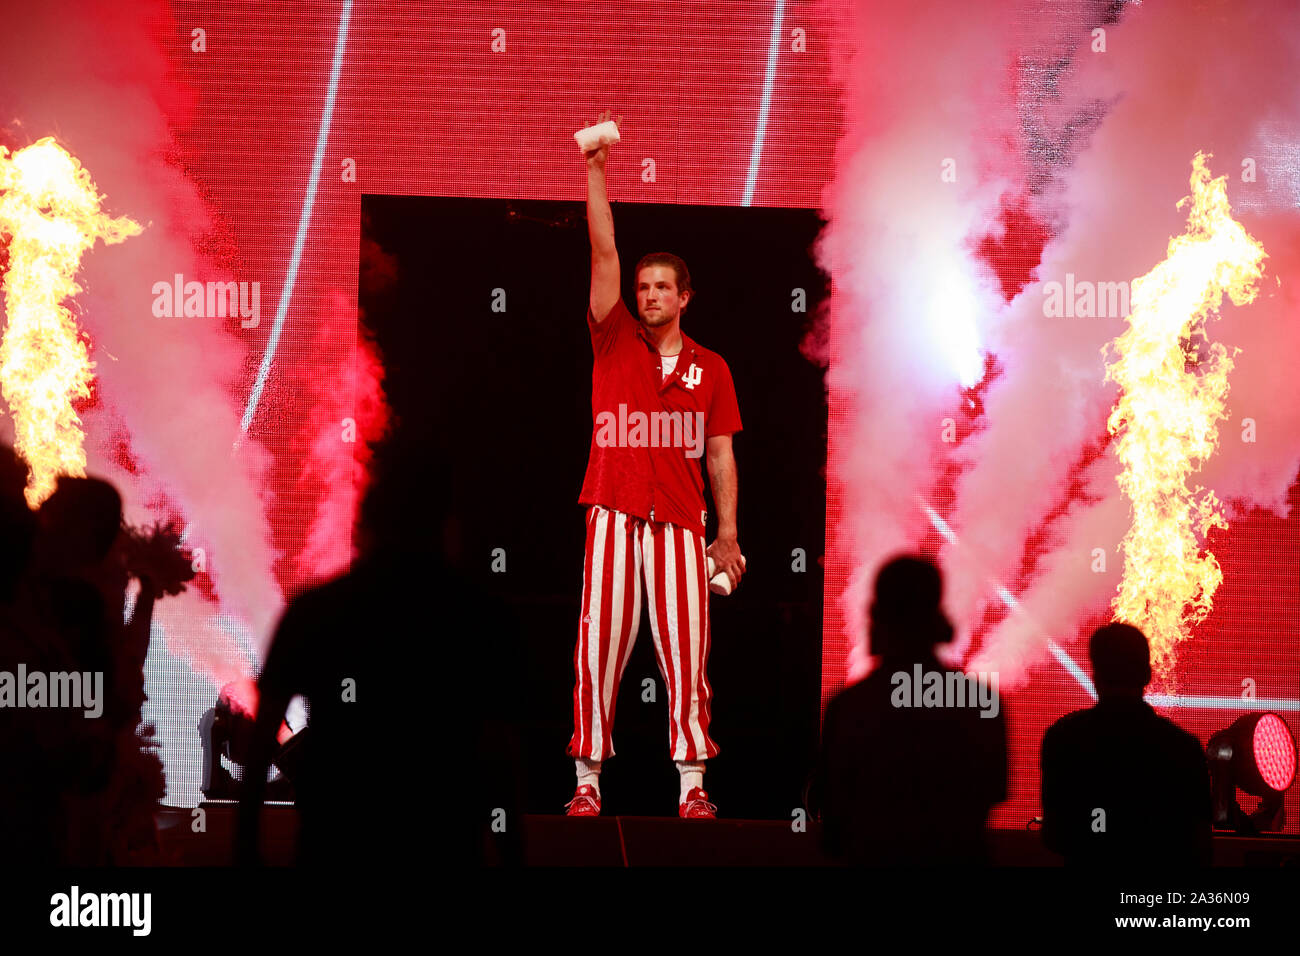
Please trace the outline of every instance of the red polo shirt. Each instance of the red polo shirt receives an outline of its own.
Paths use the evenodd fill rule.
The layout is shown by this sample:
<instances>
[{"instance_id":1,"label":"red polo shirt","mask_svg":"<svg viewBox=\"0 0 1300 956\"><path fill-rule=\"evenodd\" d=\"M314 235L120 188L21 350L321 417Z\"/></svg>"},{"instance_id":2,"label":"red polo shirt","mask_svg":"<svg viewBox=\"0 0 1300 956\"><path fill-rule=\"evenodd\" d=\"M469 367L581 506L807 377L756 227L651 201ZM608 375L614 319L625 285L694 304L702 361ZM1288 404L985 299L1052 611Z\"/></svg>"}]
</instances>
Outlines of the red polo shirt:
<instances>
[{"instance_id":1,"label":"red polo shirt","mask_svg":"<svg viewBox=\"0 0 1300 956\"><path fill-rule=\"evenodd\" d=\"M704 471L707 438L741 431L742 426L732 378L725 360L682 333L682 349L673 372L663 380L658 349L620 298L604 321L596 324L589 305L587 317L594 355L592 386L593 433L588 465L579 504L598 505L650 520L669 522L704 536L705 532Z\"/></svg>"}]
</instances>

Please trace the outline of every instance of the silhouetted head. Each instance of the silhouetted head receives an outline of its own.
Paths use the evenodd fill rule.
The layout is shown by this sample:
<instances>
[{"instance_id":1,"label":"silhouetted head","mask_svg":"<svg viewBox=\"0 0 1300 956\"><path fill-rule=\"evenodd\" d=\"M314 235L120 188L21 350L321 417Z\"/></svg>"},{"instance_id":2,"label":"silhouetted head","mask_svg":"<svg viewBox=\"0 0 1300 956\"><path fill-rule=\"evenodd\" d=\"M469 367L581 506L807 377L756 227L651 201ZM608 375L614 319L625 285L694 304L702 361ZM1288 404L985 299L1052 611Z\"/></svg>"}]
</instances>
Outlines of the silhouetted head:
<instances>
[{"instance_id":1,"label":"silhouetted head","mask_svg":"<svg viewBox=\"0 0 1300 956\"><path fill-rule=\"evenodd\" d=\"M1089 646L1089 655L1092 667L1094 684L1099 697L1139 697L1152 677L1148 640L1138 628L1126 623L1114 622L1097 629L1092 635Z\"/></svg>"},{"instance_id":2,"label":"silhouetted head","mask_svg":"<svg viewBox=\"0 0 1300 956\"><path fill-rule=\"evenodd\" d=\"M874 655L885 657L918 657L931 654L935 645L953 640L953 628L941 609L942 577L938 568L929 560L918 556L900 556L883 565L876 578L874 593L869 609L870 651Z\"/></svg>"},{"instance_id":3,"label":"silhouetted head","mask_svg":"<svg viewBox=\"0 0 1300 956\"><path fill-rule=\"evenodd\" d=\"M65 568L99 563L108 556L121 530L122 522L122 500L113 485L100 478L59 476L56 490L42 505L39 512L41 531L50 557Z\"/></svg>"}]
</instances>

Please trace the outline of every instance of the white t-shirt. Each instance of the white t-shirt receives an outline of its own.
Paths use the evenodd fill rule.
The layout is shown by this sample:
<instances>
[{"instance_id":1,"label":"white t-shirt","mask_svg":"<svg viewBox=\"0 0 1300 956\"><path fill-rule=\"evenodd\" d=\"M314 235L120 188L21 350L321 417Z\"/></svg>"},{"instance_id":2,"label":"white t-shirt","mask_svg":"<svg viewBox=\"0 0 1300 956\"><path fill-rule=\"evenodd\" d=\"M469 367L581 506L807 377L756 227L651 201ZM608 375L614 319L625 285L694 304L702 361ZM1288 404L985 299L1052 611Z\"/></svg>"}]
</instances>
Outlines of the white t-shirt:
<instances>
[{"instance_id":1,"label":"white t-shirt","mask_svg":"<svg viewBox=\"0 0 1300 956\"><path fill-rule=\"evenodd\" d=\"M661 355L661 364L663 380L673 373L680 353L672 355Z\"/></svg>"}]
</instances>

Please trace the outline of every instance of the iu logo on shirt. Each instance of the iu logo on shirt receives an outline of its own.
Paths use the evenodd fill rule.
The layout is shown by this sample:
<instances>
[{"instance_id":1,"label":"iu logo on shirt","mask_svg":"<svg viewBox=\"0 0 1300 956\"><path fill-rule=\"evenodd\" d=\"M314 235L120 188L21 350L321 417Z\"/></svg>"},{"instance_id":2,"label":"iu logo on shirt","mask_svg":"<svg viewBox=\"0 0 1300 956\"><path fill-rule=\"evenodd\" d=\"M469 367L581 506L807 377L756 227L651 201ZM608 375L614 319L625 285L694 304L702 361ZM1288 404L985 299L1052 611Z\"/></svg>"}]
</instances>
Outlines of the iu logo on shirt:
<instances>
[{"instance_id":1,"label":"iu logo on shirt","mask_svg":"<svg viewBox=\"0 0 1300 956\"><path fill-rule=\"evenodd\" d=\"M702 377L702 368L692 363L682 377L681 381L686 388L692 390L697 385L701 383Z\"/></svg>"}]
</instances>

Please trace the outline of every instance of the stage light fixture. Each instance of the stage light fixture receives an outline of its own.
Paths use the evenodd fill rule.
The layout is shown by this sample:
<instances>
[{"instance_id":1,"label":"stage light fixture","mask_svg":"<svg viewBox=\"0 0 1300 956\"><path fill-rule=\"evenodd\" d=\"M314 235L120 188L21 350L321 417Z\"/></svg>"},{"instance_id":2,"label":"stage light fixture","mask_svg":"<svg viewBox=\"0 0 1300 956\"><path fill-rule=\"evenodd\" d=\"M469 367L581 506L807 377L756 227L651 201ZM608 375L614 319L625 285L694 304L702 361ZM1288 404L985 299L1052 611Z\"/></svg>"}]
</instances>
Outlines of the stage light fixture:
<instances>
[{"instance_id":1,"label":"stage light fixture","mask_svg":"<svg viewBox=\"0 0 1300 956\"><path fill-rule=\"evenodd\" d=\"M222 688L216 704L200 724L206 766L201 790L207 802L227 802L239 799L245 764L249 763L254 736L258 695L255 683L248 679L229 683ZM302 764L302 746L307 734L307 727L296 733L282 720L277 736L278 751L273 755L264 798L269 802L291 802L294 798L293 782Z\"/></svg>"},{"instance_id":2,"label":"stage light fixture","mask_svg":"<svg viewBox=\"0 0 1300 956\"><path fill-rule=\"evenodd\" d=\"M1245 714L1227 728L1217 732L1210 738L1207 749L1212 784L1215 827L1245 833L1276 832L1282 829L1285 821L1284 794L1295 782L1297 765L1297 747L1295 738L1287 724L1275 713ZM1260 807L1248 814L1243 811L1237 799L1236 789L1261 798Z\"/></svg>"}]
</instances>

